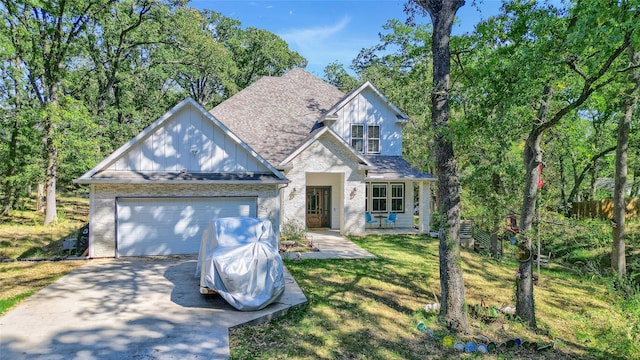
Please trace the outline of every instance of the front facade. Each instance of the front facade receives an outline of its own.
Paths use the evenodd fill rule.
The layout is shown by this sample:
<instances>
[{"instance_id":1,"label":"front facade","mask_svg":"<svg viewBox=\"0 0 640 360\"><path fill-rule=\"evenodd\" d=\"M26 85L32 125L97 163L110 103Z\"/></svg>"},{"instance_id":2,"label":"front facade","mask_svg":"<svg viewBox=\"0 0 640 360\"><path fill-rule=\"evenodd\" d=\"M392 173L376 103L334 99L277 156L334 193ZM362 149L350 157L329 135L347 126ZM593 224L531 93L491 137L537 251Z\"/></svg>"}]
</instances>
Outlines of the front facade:
<instances>
[{"instance_id":1,"label":"front facade","mask_svg":"<svg viewBox=\"0 0 640 360\"><path fill-rule=\"evenodd\" d=\"M363 235L366 229L365 212L377 220L376 227L383 227L390 214L395 214L395 228L414 228L414 201L419 203L418 231L429 231L432 176L412 168L402 157L402 127L409 119L368 82L347 95L302 69L295 69L280 77L264 77L208 112L191 99L184 100L140 134L76 181L91 185L90 236L90 257L100 257L197 253L202 231L214 218L228 216L256 216L271 220L277 235L282 224L292 222L308 228L325 228L339 230L342 234Z\"/></svg>"},{"instance_id":2,"label":"front facade","mask_svg":"<svg viewBox=\"0 0 640 360\"><path fill-rule=\"evenodd\" d=\"M365 213L370 213L377 227L384 227L390 213L396 214L395 228L414 229L414 203L418 201L419 215L417 227L420 232L428 232L431 212L431 182L435 180L432 175L413 169L402 157L402 128L409 118L368 82L346 95L327 83L301 69L295 69L279 78L263 78L213 109L210 112L284 174L290 182L281 192L281 223L294 222L309 228L327 228L339 231L343 234L362 235L366 229Z\"/></svg>"}]
</instances>

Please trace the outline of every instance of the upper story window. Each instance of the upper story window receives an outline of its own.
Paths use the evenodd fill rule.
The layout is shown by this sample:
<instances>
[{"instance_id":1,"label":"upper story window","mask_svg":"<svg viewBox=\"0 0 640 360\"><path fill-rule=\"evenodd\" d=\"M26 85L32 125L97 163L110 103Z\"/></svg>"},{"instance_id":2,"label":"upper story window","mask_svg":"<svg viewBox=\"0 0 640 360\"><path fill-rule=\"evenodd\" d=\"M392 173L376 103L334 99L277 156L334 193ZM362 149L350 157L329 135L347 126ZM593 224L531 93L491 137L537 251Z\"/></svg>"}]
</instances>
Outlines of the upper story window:
<instances>
[{"instance_id":1,"label":"upper story window","mask_svg":"<svg viewBox=\"0 0 640 360\"><path fill-rule=\"evenodd\" d=\"M364 152L364 125L352 125L351 134L351 145L356 151L360 152Z\"/></svg>"},{"instance_id":2,"label":"upper story window","mask_svg":"<svg viewBox=\"0 0 640 360\"><path fill-rule=\"evenodd\" d=\"M351 145L356 151L367 154L380 153L380 126L376 125L371 125L367 126L360 124L353 124L351 128Z\"/></svg>"},{"instance_id":3,"label":"upper story window","mask_svg":"<svg viewBox=\"0 0 640 360\"><path fill-rule=\"evenodd\" d=\"M380 153L380 126L368 126L367 137L368 140L367 145L367 153Z\"/></svg>"}]
</instances>

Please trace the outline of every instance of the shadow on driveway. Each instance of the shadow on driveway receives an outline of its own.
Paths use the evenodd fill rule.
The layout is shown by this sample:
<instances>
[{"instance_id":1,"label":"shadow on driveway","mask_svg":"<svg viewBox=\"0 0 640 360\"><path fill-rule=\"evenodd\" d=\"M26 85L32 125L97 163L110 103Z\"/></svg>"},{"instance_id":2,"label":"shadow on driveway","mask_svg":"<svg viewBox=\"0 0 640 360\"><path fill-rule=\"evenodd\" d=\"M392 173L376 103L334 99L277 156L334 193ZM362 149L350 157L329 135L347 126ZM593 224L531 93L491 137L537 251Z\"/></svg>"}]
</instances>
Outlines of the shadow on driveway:
<instances>
[{"instance_id":1,"label":"shadow on driveway","mask_svg":"<svg viewBox=\"0 0 640 360\"><path fill-rule=\"evenodd\" d=\"M263 322L307 300L289 274L283 299L261 311L246 313L236 311L218 296L204 296L199 293L199 282L195 276L196 258L192 256L174 256L170 257L105 259L91 261L30 297L0 319L0 359L216 359L229 357L228 328L250 322Z\"/></svg>"}]
</instances>

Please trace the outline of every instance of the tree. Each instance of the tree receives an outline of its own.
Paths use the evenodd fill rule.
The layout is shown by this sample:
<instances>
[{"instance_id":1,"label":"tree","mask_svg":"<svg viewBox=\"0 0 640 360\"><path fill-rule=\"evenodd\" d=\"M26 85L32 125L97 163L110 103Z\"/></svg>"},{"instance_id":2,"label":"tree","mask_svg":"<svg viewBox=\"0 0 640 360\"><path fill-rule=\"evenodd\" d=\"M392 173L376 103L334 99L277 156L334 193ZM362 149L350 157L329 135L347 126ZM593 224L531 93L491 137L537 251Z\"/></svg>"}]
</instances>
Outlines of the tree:
<instances>
[{"instance_id":1,"label":"tree","mask_svg":"<svg viewBox=\"0 0 640 360\"><path fill-rule=\"evenodd\" d=\"M42 142L44 146L47 160L45 173L46 187L46 204L44 225L49 225L57 220L56 199L56 187L59 149L55 145L55 134L63 124L56 123L55 118L64 109L60 107L59 101L62 83L68 71L69 63L78 53L79 39L85 35L87 20L108 9L111 1L59 1L43 2L26 0L17 2L2 0L4 21L9 30L9 37L12 45L25 70L25 74L39 103L42 116L41 121L43 132Z\"/></svg>"},{"instance_id":2,"label":"tree","mask_svg":"<svg viewBox=\"0 0 640 360\"><path fill-rule=\"evenodd\" d=\"M612 267L620 277L626 277L626 263L625 242L624 238L625 230L625 211L626 207L625 196L627 181L627 155L629 143L629 134L634 110L638 103L638 98L640 94L640 51L631 46L628 48L629 56L629 68L631 68L628 81L630 85L624 95L623 108L623 113L619 120L617 141L615 175L614 203L612 233L613 241L611 261Z\"/></svg>"},{"instance_id":3,"label":"tree","mask_svg":"<svg viewBox=\"0 0 640 360\"><path fill-rule=\"evenodd\" d=\"M235 82L239 90L243 89L251 84L261 76L280 76L290 69L297 67L305 67L307 63L306 59L296 52L289 49L287 43L276 35L265 30L249 27L230 42L230 49L233 53L233 58L239 69Z\"/></svg>"},{"instance_id":4,"label":"tree","mask_svg":"<svg viewBox=\"0 0 640 360\"><path fill-rule=\"evenodd\" d=\"M444 321L449 329L455 332L469 332L469 327L465 309L465 298L464 285L460 260L460 241L459 237L460 223L460 186L453 146L451 129L449 125L450 58L450 43L451 31L457 10L464 5L464 0L415 0L411 2L418 6L430 15L433 26L432 44L433 68L433 88L431 92L432 116L432 129L435 135L435 154L438 173L438 193L440 204L440 213L444 218L439 237L440 277L442 303L440 316Z\"/></svg>"},{"instance_id":5,"label":"tree","mask_svg":"<svg viewBox=\"0 0 640 360\"><path fill-rule=\"evenodd\" d=\"M336 61L331 63L324 68L324 76L326 81L340 90L347 93L355 89L358 85L358 79L348 74L343 65Z\"/></svg>"},{"instance_id":6,"label":"tree","mask_svg":"<svg viewBox=\"0 0 640 360\"><path fill-rule=\"evenodd\" d=\"M155 54L162 58L161 62L167 75L191 96L196 101L207 108L211 108L238 91L238 86L234 81L239 75L237 65L233 59L233 54L227 47L230 39L226 36L240 36L239 22L226 18L219 14L211 11L200 11L190 8L179 8L168 17L165 36L168 41L172 42L171 46L166 46Z\"/></svg>"},{"instance_id":7,"label":"tree","mask_svg":"<svg viewBox=\"0 0 640 360\"><path fill-rule=\"evenodd\" d=\"M631 25L638 14L628 10L625 3L617 7L595 1L584 0L569 8L568 12L549 6L541 6L534 2L513 1L504 5L504 13L478 27L492 35L487 44L495 49L492 53L493 61L503 67L503 74L508 75L494 79L496 92L500 97L497 103L505 104L518 114L521 122L518 127L529 127L523 150L523 163L525 171L525 181L521 211L520 242L523 253L532 254L532 234L540 176L540 169L543 162L543 136L560 123L565 118L579 110L591 95L616 80L619 75L616 68L618 58L628 45L635 27ZM517 282L516 305L516 314L535 329L536 325L533 291L532 256L526 261L521 261L519 268L522 278ZM534 108L536 112L528 114L522 110L527 107ZM594 28L593 23L601 24Z\"/></svg>"}]
</instances>

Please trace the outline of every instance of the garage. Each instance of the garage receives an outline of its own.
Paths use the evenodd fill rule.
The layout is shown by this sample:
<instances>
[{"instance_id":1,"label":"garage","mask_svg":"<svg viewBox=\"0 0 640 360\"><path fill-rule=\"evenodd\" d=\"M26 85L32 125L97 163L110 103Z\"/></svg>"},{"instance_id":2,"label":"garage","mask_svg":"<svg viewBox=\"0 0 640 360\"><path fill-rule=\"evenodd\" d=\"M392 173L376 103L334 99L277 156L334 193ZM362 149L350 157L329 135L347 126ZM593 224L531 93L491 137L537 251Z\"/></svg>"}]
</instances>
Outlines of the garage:
<instances>
[{"instance_id":1,"label":"garage","mask_svg":"<svg viewBox=\"0 0 640 360\"><path fill-rule=\"evenodd\" d=\"M220 217L247 216L269 219L279 234L280 206L280 190L290 182L284 175L253 150L195 101L189 98L181 102L74 182L90 186L89 245L89 258L128 256L197 254L203 232L213 220Z\"/></svg>"},{"instance_id":2,"label":"garage","mask_svg":"<svg viewBox=\"0 0 640 360\"><path fill-rule=\"evenodd\" d=\"M126 197L117 199L117 256L173 255L178 254L198 254L202 233L213 220L220 217L239 216L257 216L257 199L253 197L165 197L131 198Z\"/></svg>"}]
</instances>

